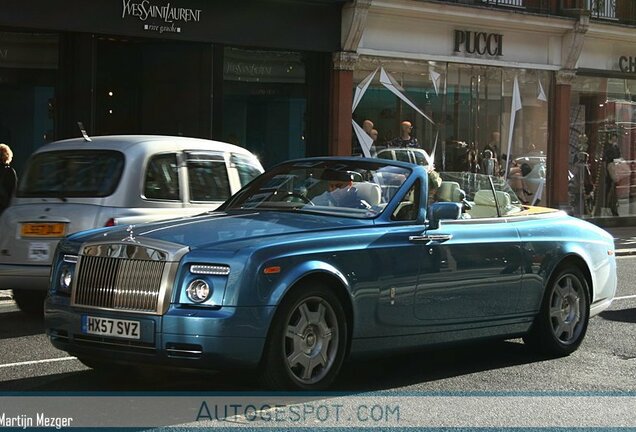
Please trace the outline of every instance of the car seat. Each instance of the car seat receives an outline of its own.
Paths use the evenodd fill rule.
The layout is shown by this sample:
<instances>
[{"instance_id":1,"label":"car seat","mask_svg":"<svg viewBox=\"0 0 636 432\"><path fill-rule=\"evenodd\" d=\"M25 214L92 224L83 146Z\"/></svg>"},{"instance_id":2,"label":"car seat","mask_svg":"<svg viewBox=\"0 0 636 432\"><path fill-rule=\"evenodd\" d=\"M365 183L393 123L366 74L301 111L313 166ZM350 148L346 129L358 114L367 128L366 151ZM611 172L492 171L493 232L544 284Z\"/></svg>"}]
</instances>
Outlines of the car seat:
<instances>
[{"instance_id":1,"label":"car seat","mask_svg":"<svg viewBox=\"0 0 636 432\"><path fill-rule=\"evenodd\" d=\"M497 208L495 204L495 197L490 189L483 189L475 192L474 204L469 211L470 216L473 218L481 218L498 217L500 213L502 216L513 212L515 208L511 204L511 198L509 193L502 191L495 191L497 202L499 209L499 213L498 215Z\"/></svg>"},{"instance_id":2,"label":"car seat","mask_svg":"<svg viewBox=\"0 0 636 432\"><path fill-rule=\"evenodd\" d=\"M437 191L436 195L438 201L447 202L461 202L463 198L461 191L460 186L458 182L448 181L442 181Z\"/></svg>"},{"instance_id":3,"label":"car seat","mask_svg":"<svg viewBox=\"0 0 636 432\"><path fill-rule=\"evenodd\" d=\"M380 204L381 198L381 188L378 184L370 182L356 182L358 183L353 183L353 185L357 191L357 195L358 199L366 201L370 206L376 206Z\"/></svg>"}]
</instances>

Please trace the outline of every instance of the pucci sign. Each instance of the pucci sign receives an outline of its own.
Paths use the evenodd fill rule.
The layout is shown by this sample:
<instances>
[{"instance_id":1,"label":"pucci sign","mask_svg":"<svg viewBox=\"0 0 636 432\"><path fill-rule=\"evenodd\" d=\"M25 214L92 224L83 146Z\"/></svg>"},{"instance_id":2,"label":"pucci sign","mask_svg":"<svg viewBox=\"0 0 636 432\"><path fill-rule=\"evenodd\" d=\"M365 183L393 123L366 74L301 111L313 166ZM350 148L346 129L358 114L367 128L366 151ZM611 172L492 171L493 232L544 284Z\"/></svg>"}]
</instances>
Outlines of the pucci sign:
<instances>
[{"instance_id":1,"label":"pucci sign","mask_svg":"<svg viewBox=\"0 0 636 432\"><path fill-rule=\"evenodd\" d=\"M503 35L501 34L481 32L462 30L454 30L454 53L464 52L470 54L497 56L503 56Z\"/></svg>"},{"instance_id":2,"label":"pucci sign","mask_svg":"<svg viewBox=\"0 0 636 432\"><path fill-rule=\"evenodd\" d=\"M155 4L148 0L144 0L140 2L135 2L131 0L122 0L122 19L129 17L133 17L148 23L144 25L144 30L162 33L166 32L181 33L179 23L200 22L202 9L196 9L173 6L170 2L162 4Z\"/></svg>"}]
</instances>

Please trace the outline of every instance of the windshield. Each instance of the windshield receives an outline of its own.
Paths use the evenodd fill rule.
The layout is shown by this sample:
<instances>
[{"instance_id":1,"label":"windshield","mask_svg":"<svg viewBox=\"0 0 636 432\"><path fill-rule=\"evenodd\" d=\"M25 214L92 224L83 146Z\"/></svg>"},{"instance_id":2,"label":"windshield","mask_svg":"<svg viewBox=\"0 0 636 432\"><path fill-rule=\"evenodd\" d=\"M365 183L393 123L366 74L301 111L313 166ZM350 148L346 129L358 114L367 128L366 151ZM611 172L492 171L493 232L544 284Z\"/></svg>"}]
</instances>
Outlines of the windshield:
<instances>
[{"instance_id":1,"label":"windshield","mask_svg":"<svg viewBox=\"0 0 636 432\"><path fill-rule=\"evenodd\" d=\"M25 173L22 177L16 195L20 197L104 197L113 193L119 182L124 165L124 157L122 153L114 151L78 150L71 151L55 151L39 153L33 156L28 165Z\"/></svg>"},{"instance_id":2,"label":"windshield","mask_svg":"<svg viewBox=\"0 0 636 432\"><path fill-rule=\"evenodd\" d=\"M303 211L358 218L373 218L380 214L393 196L411 174L410 169L388 165L382 163L335 160L313 160L287 163L276 167L259 177L229 201L223 210L249 209Z\"/></svg>"}]
</instances>

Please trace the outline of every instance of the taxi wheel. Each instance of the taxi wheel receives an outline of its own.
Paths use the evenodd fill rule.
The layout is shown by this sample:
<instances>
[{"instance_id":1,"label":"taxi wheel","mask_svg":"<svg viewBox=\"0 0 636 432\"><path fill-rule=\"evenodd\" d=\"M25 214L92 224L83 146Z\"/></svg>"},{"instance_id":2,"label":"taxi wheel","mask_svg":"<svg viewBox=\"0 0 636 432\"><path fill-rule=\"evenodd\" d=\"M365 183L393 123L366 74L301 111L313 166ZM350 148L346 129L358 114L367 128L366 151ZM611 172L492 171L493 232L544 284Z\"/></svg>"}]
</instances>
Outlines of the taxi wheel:
<instances>
[{"instance_id":1,"label":"taxi wheel","mask_svg":"<svg viewBox=\"0 0 636 432\"><path fill-rule=\"evenodd\" d=\"M43 316L44 302L46 295L46 291L26 290L13 290L13 298L20 310L28 314L36 316Z\"/></svg>"},{"instance_id":2,"label":"taxi wheel","mask_svg":"<svg viewBox=\"0 0 636 432\"><path fill-rule=\"evenodd\" d=\"M534 349L545 354L553 356L567 356L576 350L582 342L586 333L589 320L590 298L587 280L580 270L573 265L556 272L546 288L546 290L541 308L529 333L523 337L524 342Z\"/></svg>"},{"instance_id":3,"label":"taxi wheel","mask_svg":"<svg viewBox=\"0 0 636 432\"><path fill-rule=\"evenodd\" d=\"M276 312L266 345L262 366L262 381L268 388L283 389L320 390L327 388L337 376L345 357L348 337L347 322L342 304L334 292L319 284L312 283L298 287L286 296Z\"/></svg>"}]
</instances>

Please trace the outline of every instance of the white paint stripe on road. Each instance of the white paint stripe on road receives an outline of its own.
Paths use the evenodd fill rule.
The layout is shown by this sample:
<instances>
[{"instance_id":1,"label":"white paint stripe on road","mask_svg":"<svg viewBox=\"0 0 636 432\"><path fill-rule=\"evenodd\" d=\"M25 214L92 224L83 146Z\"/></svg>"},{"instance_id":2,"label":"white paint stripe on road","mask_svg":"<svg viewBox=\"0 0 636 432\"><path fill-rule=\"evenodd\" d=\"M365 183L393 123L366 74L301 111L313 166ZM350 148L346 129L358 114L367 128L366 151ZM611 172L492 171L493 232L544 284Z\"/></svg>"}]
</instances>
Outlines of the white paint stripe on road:
<instances>
[{"instance_id":1,"label":"white paint stripe on road","mask_svg":"<svg viewBox=\"0 0 636 432\"><path fill-rule=\"evenodd\" d=\"M12 363L6 364L2 364L1 363L0 368L6 368L11 367L31 365L36 364L56 362L63 361L74 360L77 358L70 356L72 357L67 357L47 359L38 360L22 362Z\"/></svg>"},{"instance_id":2,"label":"white paint stripe on road","mask_svg":"<svg viewBox=\"0 0 636 432\"><path fill-rule=\"evenodd\" d=\"M636 298L636 295L629 295L627 296L615 297L614 300L619 300L632 299Z\"/></svg>"}]
</instances>

